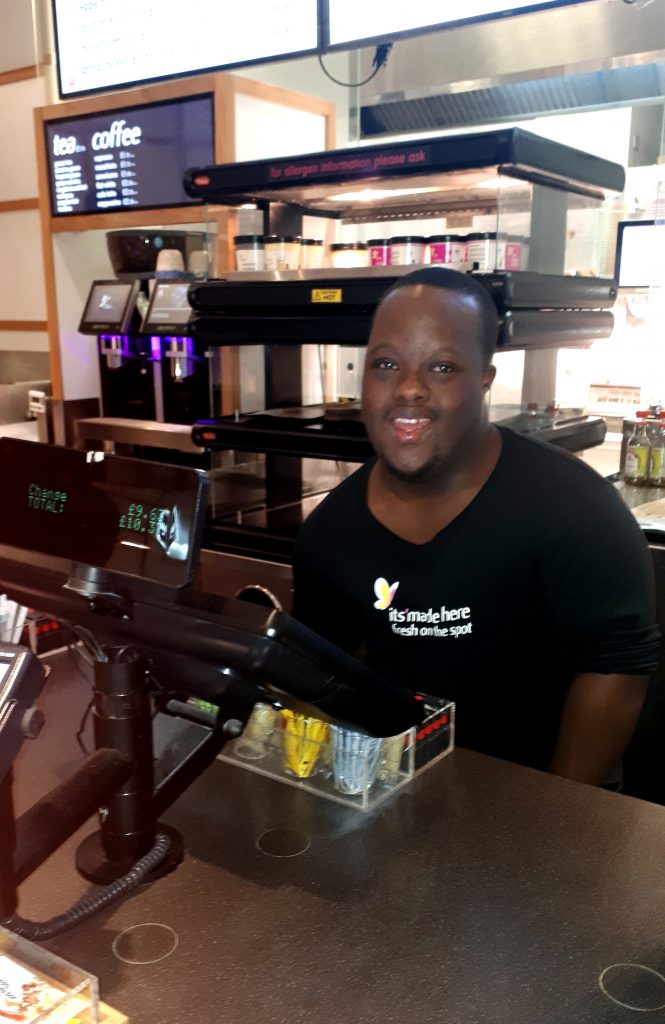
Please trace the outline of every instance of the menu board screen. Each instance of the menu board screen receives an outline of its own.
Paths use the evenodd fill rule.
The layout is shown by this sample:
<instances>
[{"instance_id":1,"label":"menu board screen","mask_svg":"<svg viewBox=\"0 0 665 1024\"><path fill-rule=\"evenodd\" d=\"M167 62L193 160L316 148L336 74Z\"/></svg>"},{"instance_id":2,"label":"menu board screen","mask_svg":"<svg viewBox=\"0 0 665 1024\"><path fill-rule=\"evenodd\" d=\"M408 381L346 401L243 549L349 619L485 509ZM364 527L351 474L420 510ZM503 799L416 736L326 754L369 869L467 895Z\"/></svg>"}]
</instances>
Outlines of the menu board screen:
<instances>
[{"instance_id":1,"label":"menu board screen","mask_svg":"<svg viewBox=\"0 0 665 1024\"><path fill-rule=\"evenodd\" d=\"M182 99L80 116L73 119L50 121L45 124L46 144L52 215L56 217L94 213L188 205L194 201L183 190L182 179L186 168L214 162L213 98L209 94Z\"/></svg>"},{"instance_id":2,"label":"menu board screen","mask_svg":"<svg viewBox=\"0 0 665 1024\"><path fill-rule=\"evenodd\" d=\"M408 4L400 0L363 0L362 5L355 0L328 0L328 43L331 47L352 45L374 39L389 39L395 35L447 28L469 21L484 20L538 11L580 3L586 0L504 0L460 0L443 3L439 0L409 0Z\"/></svg>"},{"instance_id":3,"label":"menu board screen","mask_svg":"<svg viewBox=\"0 0 665 1024\"><path fill-rule=\"evenodd\" d=\"M150 81L312 52L317 48L317 0L247 0L233 5L215 0L198 0L194 7L157 0L53 0L53 6L60 94L63 98Z\"/></svg>"}]
</instances>

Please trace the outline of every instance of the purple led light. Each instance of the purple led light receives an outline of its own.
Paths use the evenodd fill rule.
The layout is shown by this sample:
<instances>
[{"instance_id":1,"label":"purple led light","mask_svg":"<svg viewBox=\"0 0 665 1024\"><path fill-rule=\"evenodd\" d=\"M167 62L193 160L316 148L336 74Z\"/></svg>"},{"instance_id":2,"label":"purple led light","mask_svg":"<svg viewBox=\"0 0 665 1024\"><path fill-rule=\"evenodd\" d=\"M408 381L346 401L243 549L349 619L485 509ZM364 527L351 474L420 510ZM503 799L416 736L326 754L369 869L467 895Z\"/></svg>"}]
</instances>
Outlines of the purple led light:
<instances>
[{"instance_id":1,"label":"purple led light","mask_svg":"<svg viewBox=\"0 0 665 1024\"><path fill-rule=\"evenodd\" d=\"M193 339L189 337L179 336L164 336L164 341L167 343L175 342L180 344L182 357L190 358L194 358L194 346ZM181 346L183 342L185 346Z\"/></svg>"}]
</instances>

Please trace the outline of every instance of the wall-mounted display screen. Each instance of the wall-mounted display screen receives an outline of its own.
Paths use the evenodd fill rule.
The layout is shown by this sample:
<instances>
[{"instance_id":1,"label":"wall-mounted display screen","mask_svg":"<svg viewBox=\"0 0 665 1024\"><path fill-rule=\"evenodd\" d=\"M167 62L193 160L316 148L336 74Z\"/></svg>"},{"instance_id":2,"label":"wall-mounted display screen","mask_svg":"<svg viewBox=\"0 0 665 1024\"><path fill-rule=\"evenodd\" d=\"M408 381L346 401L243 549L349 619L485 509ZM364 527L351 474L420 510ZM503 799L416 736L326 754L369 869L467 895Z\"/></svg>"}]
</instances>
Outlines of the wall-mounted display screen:
<instances>
[{"instance_id":1,"label":"wall-mounted display screen","mask_svg":"<svg viewBox=\"0 0 665 1024\"><path fill-rule=\"evenodd\" d=\"M157 281L154 287L152 295L143 324L143 331L157 333L173 333L173 329L186 325L189 321L192 312L188 298L189 282L172 281L168 282L161 282Z\"/></svg>"},{"instance_id":2,"label":"wall-mounted display screen","mask_svg":"<svg viewBox=\"0 0 665 1024\"><path fill-rule=\"evenodd\" d=\"M507 0L448 0L363 0L328 0L328 20L324 42L324 46L345 48L373 41L388 41L400 35L420 33L424 31L449 28L468 22L504 17L591 1L589 0Z\"/></svg>"},{"instance_id":3,"label":"wall-mounted display screen","mask_svg":"<svg viewBox=\"0 0 665 1024\"><path fill-rule=\"evenodd\" d=\"M50 121L45 124L45 139L52 213L54 217L186 205L192 204L182 185L184 171L190 166L201 166L214 161L214 116L212 95L202 95L182 99L82 115L75 118Z\"/></svg>"},{"instance_id":4,"label":"wall-mounted display screen","mask_svg":"<svg viewBox=\"0 0 665 1024\"><path fill-rule=\"evenodd\" d=\"M108 281L94 281L89 293L79 327L79 331L84 334L127 334L136 306L140 282L121 282L110 280Z\"/></svg>"},{"instance_id":5,"label":"wall-mounted display screen","mask_svg":"<svg viewBox=\"0 0 665 1024\"><path fill-rule=\"evenodd\" d=\"M620 287L630 288L665 287L665 221L642 220L620 222L618 226L615 271L615 279Z\"/></svg>"},{"instance_id":6,"label":"wall-mounted display screen","mask_svg":"<svg viewBox=\"0 0 665 1024\"><path fill-rule=\"evenodd\" d=\"M0 544L132 576L173 587L182 587L190 581L197 566L208 483L203 471L7 438L0 438L0 471L3 480L11 480L11 487L5 489L0 527Z\"/></svg>"},{"instance_id":7,"label":"wall-mounted display screen","mask_svg":"<svg viewBox=\"0 0 665 1024\"><path fill-rule=\"evenodd\" d=\"M192 6L154 0L52 0L58 62L59 91L62 98L98 91L117 89L138 83L315 52L317 46L317 0L246 0L232 6L219 0L199 0Z\"/></svg>"}]
</instances>

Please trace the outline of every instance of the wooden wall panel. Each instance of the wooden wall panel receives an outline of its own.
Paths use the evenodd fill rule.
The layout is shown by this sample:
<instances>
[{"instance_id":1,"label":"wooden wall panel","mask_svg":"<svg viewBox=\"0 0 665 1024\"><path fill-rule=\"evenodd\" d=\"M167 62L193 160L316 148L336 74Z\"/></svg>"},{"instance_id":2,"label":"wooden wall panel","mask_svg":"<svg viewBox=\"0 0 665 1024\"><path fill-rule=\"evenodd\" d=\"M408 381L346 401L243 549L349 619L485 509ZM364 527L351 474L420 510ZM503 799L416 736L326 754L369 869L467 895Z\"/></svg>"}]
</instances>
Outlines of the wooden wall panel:
<instances>
[{"instance_id":1,"label":"wooden wall panel","mask_svg":"<svg viewBox=\"0 0 665 1024\"><path fill-rule=\"evenodd\" d=\"M46 321L46 310L44 280L40 259L41 245L39 211L34 209L20 209L0 213L0 300L0 321Z\"/></svg>"},{"instance_id":2,"label":"wooden wall panel","mask_svg":"<svg viewBox=\"0 0 665 1024\"><path fill-rule=\"evenodd\" d=\"M9 201L30 199L38 196L37 168L34 133L32 129L32 110L44 103L45 95L44 78L32 77L28 79L8 84L0 84L0 123L2 127L2 144L0 148L0 203Z\"/></svg>"}]
</instances>

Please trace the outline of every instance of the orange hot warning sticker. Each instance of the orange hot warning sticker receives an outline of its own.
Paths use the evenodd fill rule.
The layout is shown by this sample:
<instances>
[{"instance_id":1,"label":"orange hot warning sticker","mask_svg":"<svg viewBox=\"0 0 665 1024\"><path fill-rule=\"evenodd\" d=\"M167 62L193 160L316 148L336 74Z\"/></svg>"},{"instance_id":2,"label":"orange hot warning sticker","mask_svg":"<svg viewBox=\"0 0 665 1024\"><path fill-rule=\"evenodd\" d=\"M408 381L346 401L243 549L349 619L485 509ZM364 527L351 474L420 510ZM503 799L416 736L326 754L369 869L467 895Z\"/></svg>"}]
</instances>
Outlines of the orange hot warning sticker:
<instances>
[{"instance_id":1,"label":"orange hot warning sticker","mask_svg":"<svg viewBox=\"0 0 665 1024\"><path fill-rule=\"evenodd\" d=\"M320 288L322 289L312 289L311 294L311 303L341 303L343 294L342 289Z\"/></svg>"}]
</instances>

